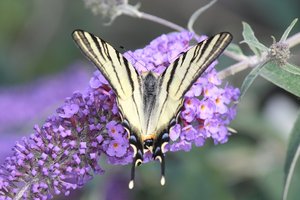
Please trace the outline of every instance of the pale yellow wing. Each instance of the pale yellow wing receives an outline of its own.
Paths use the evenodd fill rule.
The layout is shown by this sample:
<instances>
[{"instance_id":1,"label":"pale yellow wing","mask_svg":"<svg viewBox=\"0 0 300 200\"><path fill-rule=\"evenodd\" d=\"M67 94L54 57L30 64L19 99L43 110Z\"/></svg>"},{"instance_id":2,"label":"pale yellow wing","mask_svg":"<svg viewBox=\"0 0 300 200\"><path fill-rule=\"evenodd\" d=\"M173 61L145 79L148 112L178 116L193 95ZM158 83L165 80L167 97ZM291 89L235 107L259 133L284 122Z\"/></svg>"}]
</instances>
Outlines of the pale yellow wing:
<instances>
[{"instance_id":1,"label":"pale yellow wing","mask_svg":"<svg viewBox=\"0 0 300 200\"><path fill-rule=\"evenodd\" d=\"M93 34L80 30L75 30L72 35L74 40L79 47L89 60L91 60L101 72L110 84L119 99L126 99L132 96L134 90L139 87L139 75L135 69L119 52L106 42L100 38L93 35Z\"/></svg>"},{"instance_id":2,"label":"pale yellow wing","mask_svg":"<svg viewBox=\"0 0 300 200\"><path fill-rule=\"evenodd\" d=\"M127 129L130 129L130 135L133 132L139 135L142 132L144 124L144 118L142 97L141 88L141 78L138 73L132 65L116 50L110 45L106 42L100 38L93 35L93 34L80 30L75 30L73 33L73 38L79 47L89 60L91 60L101 72L109 83L112 88L117 96L118 107L125 126L128 123Z\"/></svg>"},{"instance_id":3,"label":"pale yellow wing","mask_svg":"<svg viewBox=\"0 0 300 200\"><path fill-rule=\"evenodd\" d=\"M201 42L183 54L170 65L160 77L160 85L158 99L156 109L151 117L152 123L151 121L152 127L149 127L149 132L159 132L167 129L171 120L177 115L181 108L184 98L185 93L190 89L193 84L201 75L214 60L219 56L232 40L231 33L224 32L216 35Z\"/></svg>"},{"instance_id":4,"label":"pale yellow wing","mask_svg":"<svg viewBox=\"0 0 300 200\"><path fill-rule=\"evenodd\" d=\"M230 33L224 32L216 35L201 42L192 48L182 55L171 64L162 75L162 79L161 90L167 92L169 96L175 99L181 99L184 95L207 68L223 51L231 41L232 37Z\"/></svg>"}]
</instances>

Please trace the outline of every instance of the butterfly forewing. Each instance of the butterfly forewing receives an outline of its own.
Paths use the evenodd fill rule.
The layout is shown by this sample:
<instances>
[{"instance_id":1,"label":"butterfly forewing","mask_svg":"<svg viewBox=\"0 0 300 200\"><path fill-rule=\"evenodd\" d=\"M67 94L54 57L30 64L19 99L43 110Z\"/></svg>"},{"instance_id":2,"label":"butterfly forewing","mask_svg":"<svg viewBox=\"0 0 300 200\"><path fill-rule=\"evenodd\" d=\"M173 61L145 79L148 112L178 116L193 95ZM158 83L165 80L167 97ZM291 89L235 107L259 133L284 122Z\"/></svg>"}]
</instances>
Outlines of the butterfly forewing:
<instances>
[{"instance_id":1,"label":"butterfly forewing","mask_svg":"<svg viewBox=\"0 0 300 200\"><path fill-rule=\"evenodd\" d=\"M220 55L230 42L232 38L231 34L224 32L216 35L208 39L201 42L183 54L172 63L161 76L160 79L159 89L156 107L154 108L151 125L150 132L159 132L163 130L167 130L170 122L177 114L181 109L184 98L185 93L190 89L193 84L201 75L214 60Z\"/></svg>"},{"instance_id":2,"label":"butterfly forewing","mask_svg":"<svg viewBox=\"0 0 300 200\"><path fill-rule=\"evenodd\" d=\"M125 99L132 96L133 92L135 88L139 87L138 82L139 77L137 72L133 66L116 50L113 47L103 40L87 32L79 30L73 31L73 37L75 41L80 48L83 52L97 67L105 77L110 84L113 88L116 94L120 98Z\"/></svg>"},{"instance_id":3,"label":"butterfly forewing","mask_svg":"<svg viewBox=\"0 0 300 200\"><path fill-rule=\"evenodd\" d=\"M116 94L118 103L119 110L121 113L122 117L128 121L133 131L137 132L141 132L143 124L144 124L142 116L142 96L140 88L140 84L141 78L138 73L132 65L121 54L105 41L97 37L90 33L81 30L77 30L73 32L73 37L75 41L79 47L83 52L96 66L101 72L110 84Z\"/></svg>"},{"instance_id":4,"label":"butterfly forewing","mask_svg":"<svg viewBox=\"0 0 300 200\"><path fill-rule=\"evenodd\" d=\"M179 99L183 97L193 84L201 75L214 60L220 55L230 42L232 38L231 34L223 32L201 42L192 48L182 55L170 65L162 76L161 80L162 90L165 90L169 95L171 97L175 99Z\"/></svg>"}]
</instances>

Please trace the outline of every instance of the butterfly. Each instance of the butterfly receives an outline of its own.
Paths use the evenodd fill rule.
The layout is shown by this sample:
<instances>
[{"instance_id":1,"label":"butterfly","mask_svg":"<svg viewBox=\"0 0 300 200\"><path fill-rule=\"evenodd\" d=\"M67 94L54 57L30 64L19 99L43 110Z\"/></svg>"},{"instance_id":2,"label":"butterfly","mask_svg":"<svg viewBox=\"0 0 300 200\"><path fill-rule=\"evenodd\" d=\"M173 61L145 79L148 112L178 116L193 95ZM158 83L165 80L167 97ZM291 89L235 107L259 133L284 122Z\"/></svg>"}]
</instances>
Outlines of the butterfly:
<instances>
[{"instance_id":1,"label":"butterfly","mask_svg":"<svg viewBox=\"0 0 300 200\"><path fill-rule=\"evenodd\" d=\"M75 30L72 35L75 42L89 60L95 64L112 88L116 96L116 100L122 124L129 135L129 143L133 150L133 159L131 171L131 179L128 186L131 190L134 186L135 168L143 162L143 156L146 151L150 151L154 159L159 161L161 165L161 185L165 185L165 148L169 141L169 131L176 123L184 101L184 96L186 93L207 68L224 50L228 46L232 39L232 35L227 32L222 32L211 37L197 44L186 52L181 54L174 62L169 65L163 73L159 75L151 71L145 73L139 74L135 68L118 51L102 39L88 32L81 30Z\"/></svg>"}]
</instances>

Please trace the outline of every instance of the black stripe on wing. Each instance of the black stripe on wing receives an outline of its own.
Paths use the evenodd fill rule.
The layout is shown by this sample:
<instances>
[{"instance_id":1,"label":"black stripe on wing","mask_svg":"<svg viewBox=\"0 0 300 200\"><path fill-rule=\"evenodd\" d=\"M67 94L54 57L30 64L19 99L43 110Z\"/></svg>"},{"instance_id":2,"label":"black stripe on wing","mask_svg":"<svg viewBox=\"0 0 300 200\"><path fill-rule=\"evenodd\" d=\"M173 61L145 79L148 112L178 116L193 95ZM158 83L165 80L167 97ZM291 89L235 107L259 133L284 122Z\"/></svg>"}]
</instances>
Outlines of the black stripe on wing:
<instances>
[{"instance_id":1,"label":"black stripe on wing","mask_svg":"<svg viewBox=\"0 0 300 200\"><path fill-rule=\"evenodd\" d=\"M207 68L224 50L232 40L231 34L226 32L222 32L197 44L197 45L186 52L174 61L165 71L162 75L160 84L161 90L166 90L170 97L175 99L179 99L183 97L193 84L202 74Z\"/></svg>"},{"instance_id":2,"label":"black stripe on wing","mask_svg":"<svg viewBox=\"0 0 300 200\"><path fill-rule=\"evenodd\" d=\"M116 94L120 98L126 98L132 95L135 88L135 82L139 80L139 76L137 72L131 64L115 49L102 39L97 37L90 33L80 30L75 30L72 35L74 40L79 47L87 58L92 61L101 72L110 84Z\"/></svg>"}]
</instances>

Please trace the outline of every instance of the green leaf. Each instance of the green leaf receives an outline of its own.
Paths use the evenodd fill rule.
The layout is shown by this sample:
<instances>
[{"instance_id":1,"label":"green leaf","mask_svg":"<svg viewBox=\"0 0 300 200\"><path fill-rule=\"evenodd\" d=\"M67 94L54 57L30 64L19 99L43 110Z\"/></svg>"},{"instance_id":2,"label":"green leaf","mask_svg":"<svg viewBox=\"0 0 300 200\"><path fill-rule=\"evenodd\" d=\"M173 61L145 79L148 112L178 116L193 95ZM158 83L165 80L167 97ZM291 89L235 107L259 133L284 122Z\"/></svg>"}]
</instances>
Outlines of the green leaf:
<instances>
[{"instance_id":1,"label":"green leaf","mask_svg":"<svg viewBox=\"0 0 300 200\"><path fill-rule=\"evenodd\" d=\"M285 31L282 36L280 40L280 42L282 42L286 40L290 32L297 22L298 20L298 18L295 18Z\"/></svg>"},{"instance_id":2,"label":"green leaf","mask_svg":"<svg viewBox=\"0 0 300 200\"><path fill-rule=\"evenodd\" d=\"M260 55L262 51L263 52L268 50L268 48L266 46L259 42L257 38L255 37L254 32L250 26L250 25L245 22L243 22L243 33L242 33L244 40L241 42L244 42L248 44L249 48L253 51L255 55Z\"/></svg>"},{"instance_id":3,"label":"green leaf","mask_svg":"<svg viewBox=\"0 0 300 200\"><path fill-rule=\"evenodd\" d=\"M241 87L241 92L240 99L242 99L246 92L252 84L257 76L258 76L261 70L265 63L263 63L257 66L248 74L243 82L243 83Z\"/></svg>"},{"instance_id":4,"label":"green leaf","mask_svg":"<svg viewBox=\"0 0 300 200\"><path fill-rule=\"evenodd\" d=\"M241 56L245 56L244 55L241 49L237 44L231 43L226 49L226 51L228 51Z\"/></svg>"},{"instance_id":5,"label":"green leaf","mask_svg":"<svg viewBox=\"0 0 300 200\"><path fill-rule=\"evenodd\" d=\"M261 70L260 75L263 77L276 85L297 96L300 97L300 76L294 73L291 73L283 68L288 67L286 65L282 66L277 65L275 62L270 62L265 65L265 67Z\"/></svg>"},{"instance_id":6,"label":"green leaf","mask_svg":"<svg viewBox=\"0 0 300 200\"><path fill-rule=\"evenodd\" d=\"M288 72L293 74L298 75L300 76L300 67L298 66L293 65L293 64L288 63L285 65L281 67Z\"/></svg>"},{"instance_id":7,"label":"green leaf","mask_svg":"<svg viewBox=\"0 0 300 200\"><path fill-rule=\"evenodd\" d=\"M285 173L284 178L284 183L283 200L286 200L287 198L288 192L292 177L296 164L297 161L300 155L300 113L299 113L296 121L292 130L289 141L287 152L285 163L285 167L284 169Z\"/></svg>"}]
</instances>

